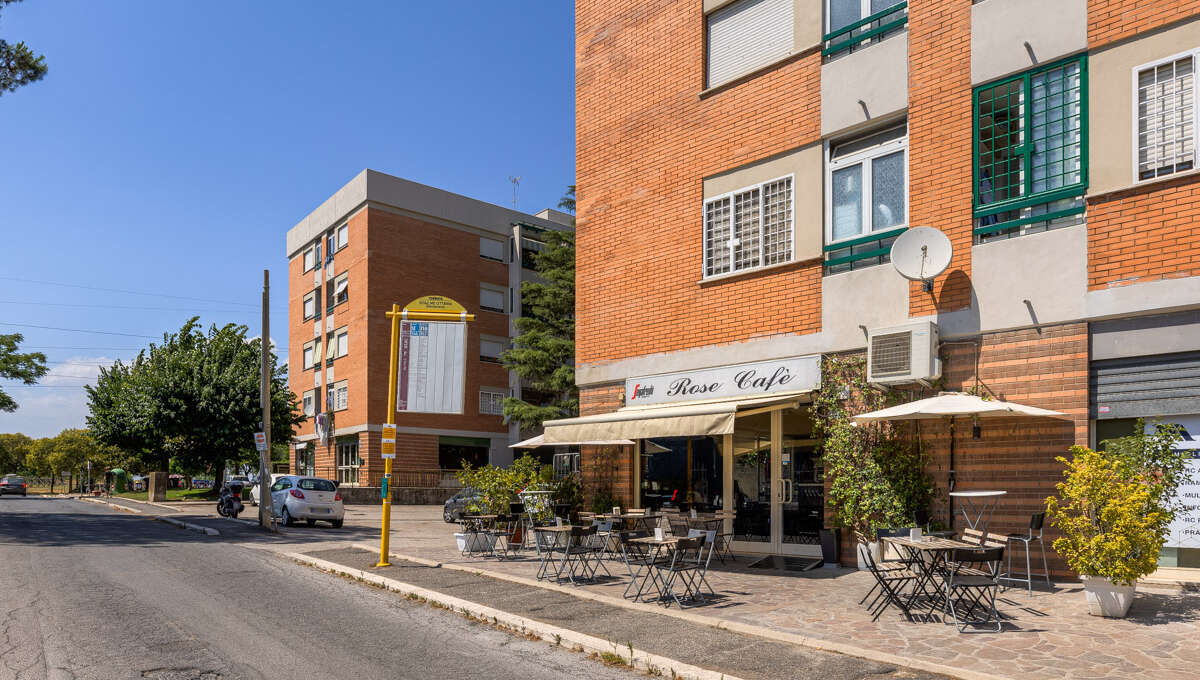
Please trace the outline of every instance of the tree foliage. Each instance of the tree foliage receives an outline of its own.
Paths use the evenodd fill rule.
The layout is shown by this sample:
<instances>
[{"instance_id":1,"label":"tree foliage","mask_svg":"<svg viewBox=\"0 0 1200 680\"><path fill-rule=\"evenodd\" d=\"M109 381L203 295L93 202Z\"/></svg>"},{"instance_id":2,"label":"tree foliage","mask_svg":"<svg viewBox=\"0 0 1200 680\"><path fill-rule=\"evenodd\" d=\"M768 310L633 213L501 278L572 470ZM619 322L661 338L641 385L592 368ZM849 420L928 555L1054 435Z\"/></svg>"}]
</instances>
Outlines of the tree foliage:
<instances>
[{"instance_id":1,"label":"tree foliage","mask_svg":"<svg viewBox=\"0 0 1200 680\"><path fill-rule=\"evenodd\" d=\"M509 509L508 504L520 501L518 494L528 488L541 489L550 483L552 475L551 467L542 464L527 454L516 460L511 466L501 467L490 464L476 468L467 463L457 474L460 483L465 487L474 489L479 492L479 497L468 504L467 511L489 514L507 514Z\"/></svg>"},{"instance_id":2,"label":"tree foliage","mask_svg":"<svg viewBox=\"0 0 1200 680\"><path fill-rule=\"evenodd\" d=\"M6 92L11 92L22 86L42 79L47 74L47 68L44 56L35 54L24 42L10 43L0 38L0 97ZM0 12L8 5L22 0L0 0Z\"/></svg>"},{"instance_id":3,"label":"tree foliage","mask_svg":"<svg viewBox=\"0 0 1200 680\"><path fill-rule=\"evenodd\" d=\"M260 339L246 339L246 327L232 324L202 332L195 318L185 323L177 333L164 334L163 342L140 352L129 365L120 361L102 370L95 386L86 387L90 404L89 427L98 441L137 454L146 464L160 470L168 470L167 459L173 459L181 470L221 470L226 461L247 462L258 460L252 437L261 425L261 410L259 400ZM279 442L290 441L297 424L303 421L295 396L286 386L286 368L271 353L272 440Z\"/></svg>"},{"instance_id":4,"label":"tree foliage","mask_svg":"<svg viewBox=\"0 0 1200 680\"><path fill-rule=\"evenodd\" d=\"M0 473L26 471L26 460L36 440L21 433L0 433Z\"/></svg>"},{"instance_id":5,"label":"tree foliage","mask_svg":"<svg viewBox=\"0 0 1200 680\"><path fill-rule=\"evenodd\" d=\"M933 496L933 483L925 470L926 459L919 440L901 426L887 422L862 425L854 425L850 416L886 407L899 399L895 393L872 390L865 381L865 361L861 358L825 357L821 386L814 399L814 436L822 440L822 463L825 477L829 483L829 502L836 525L851 529L860 541L874 541L874 528L911 526L915 510L927 508Z\"/></svg>"},{"instance_id":6,"label":"tree foliage","mask_svg":"<svg viewBox=\"0 0 1200 680\"><path fill-rule=\"evenodd\" d=\"M44 354L39 352L29 353L18 353L19 344L25 340L21 334L6 334L0 336L0 378L19 380L28 385L36 384L37 380L46 374L48 370L45 364L46 358ZM0 411L9 412L15 411L18 407L16 401L0 388Z\"/></svg>"},{"instance_id":7,"label":"tree foliage","mask_svg":"<svg viewBox=\"0 0 1200 680\"><path fill-rule=\"evenodd\" d=\"M540 280L524 282L521 288L523 315L514 322L518 332L512 348L502 354L502 363L529 384L528 395L537 395L536 400L509 398L504 402L504 414L526 429L540 426L542 421L578 415L578 390L575 384L575 240L572 232L546 231L545 248L536 254L534 264ZM560 206L574 205L574 187L570 187Z\"/></svg>"}]
</instances>

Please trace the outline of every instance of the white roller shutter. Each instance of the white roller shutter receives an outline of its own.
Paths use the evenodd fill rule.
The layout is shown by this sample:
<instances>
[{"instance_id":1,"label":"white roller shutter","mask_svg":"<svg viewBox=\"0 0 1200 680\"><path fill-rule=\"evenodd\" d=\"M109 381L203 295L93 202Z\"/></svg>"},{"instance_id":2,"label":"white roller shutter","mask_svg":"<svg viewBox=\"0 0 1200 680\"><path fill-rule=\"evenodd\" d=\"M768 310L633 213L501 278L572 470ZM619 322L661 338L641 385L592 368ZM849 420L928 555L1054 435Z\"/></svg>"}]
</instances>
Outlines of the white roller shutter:
<instances>
[{"instance_id":1,"label":"white roller shutter","mask_svg":"<svg viewBox=\"0 0 1200 680\"><path fill-rule=\"evenodd\" d=\"M713 12L707 17L708 35L707 87L714 87L788 55L793 47L793 0L741 0Z\"/></svg>"}]
</instances>

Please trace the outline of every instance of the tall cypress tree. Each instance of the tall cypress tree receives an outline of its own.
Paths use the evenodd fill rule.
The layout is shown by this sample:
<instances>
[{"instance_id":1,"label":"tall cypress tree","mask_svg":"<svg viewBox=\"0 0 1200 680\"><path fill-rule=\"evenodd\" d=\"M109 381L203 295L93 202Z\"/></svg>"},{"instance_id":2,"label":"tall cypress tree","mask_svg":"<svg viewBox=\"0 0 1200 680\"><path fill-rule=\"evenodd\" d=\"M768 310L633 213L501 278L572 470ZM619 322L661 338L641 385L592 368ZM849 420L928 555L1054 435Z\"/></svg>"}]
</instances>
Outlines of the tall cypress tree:
<instances>
[{"instance_id":1,"label":"tall cypress tree","mask_svg":"<svg viewBox=\"0 0 1200 680\"><path fill-rule=\"evenodd\" d=\"M525 429L541 426L542 421L578 415L579 406L578 390L575 383L575 238L572 232L547 231L545 235L545 248L534 257L534 267L541 280L523 282L521 290L523 315L514 321L519 334L515 339L513 347L502 355L502 363L528 383L528 389L522 392L526 399L509 398L504 401L504 415L517 422ZM573 184L558 206L573 211L575 203Z\"/></svg>"}]
</instances>

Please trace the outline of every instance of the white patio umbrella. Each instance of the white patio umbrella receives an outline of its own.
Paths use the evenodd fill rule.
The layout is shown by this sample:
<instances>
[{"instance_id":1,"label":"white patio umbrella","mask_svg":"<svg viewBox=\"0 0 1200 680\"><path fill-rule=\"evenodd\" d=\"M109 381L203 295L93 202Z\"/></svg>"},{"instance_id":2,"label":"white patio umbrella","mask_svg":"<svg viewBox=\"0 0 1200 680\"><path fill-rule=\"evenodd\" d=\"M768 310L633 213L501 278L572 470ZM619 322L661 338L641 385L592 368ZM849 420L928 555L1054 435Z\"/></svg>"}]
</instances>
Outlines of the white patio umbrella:
<instances>
[{"instance_id":1,"label":"white patio umbrella","mask_svg":"<svg viewBox=\"0 0 1200 680\"><path fill-rule=\"evenodd\" d=\"M949 490L954 491L955 485L954 432L954 417L969 416L973 418L1016 417L1024 416L1047 417L1069 419L1069 415L1056 411L1005 401L984 399L980 397L960 392L942 392L937 396L853 416L854 423L866 423L895 420L911 420L948 418L950 438L949 463ZM953 496L949 500L950 519L954 518Z\"/></svg>"}]
</instances>

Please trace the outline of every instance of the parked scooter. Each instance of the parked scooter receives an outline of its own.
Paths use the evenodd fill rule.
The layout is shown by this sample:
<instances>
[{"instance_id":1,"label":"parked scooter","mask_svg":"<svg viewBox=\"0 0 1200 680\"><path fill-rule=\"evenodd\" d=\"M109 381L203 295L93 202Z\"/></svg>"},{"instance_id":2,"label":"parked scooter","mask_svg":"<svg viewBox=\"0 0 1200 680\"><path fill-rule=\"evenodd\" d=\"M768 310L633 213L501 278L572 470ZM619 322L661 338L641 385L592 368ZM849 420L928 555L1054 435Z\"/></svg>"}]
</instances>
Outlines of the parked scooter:
<instances>
[{"instance_id":1,"label":"parked scooter","mask_svg":"<svg viewBox=\"0 0 1200 680\"><path fill-rule=\"evenodd\" d=\"M217 504L217 508L218 514L224 517L236 518L243 511L244 507L241 499L244 483L240 481L233 481L227 483L222 487Z\"/></svg>"}]
</instances>

